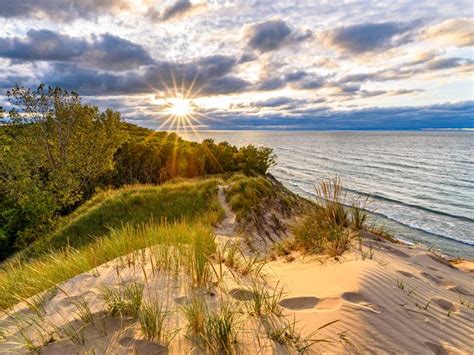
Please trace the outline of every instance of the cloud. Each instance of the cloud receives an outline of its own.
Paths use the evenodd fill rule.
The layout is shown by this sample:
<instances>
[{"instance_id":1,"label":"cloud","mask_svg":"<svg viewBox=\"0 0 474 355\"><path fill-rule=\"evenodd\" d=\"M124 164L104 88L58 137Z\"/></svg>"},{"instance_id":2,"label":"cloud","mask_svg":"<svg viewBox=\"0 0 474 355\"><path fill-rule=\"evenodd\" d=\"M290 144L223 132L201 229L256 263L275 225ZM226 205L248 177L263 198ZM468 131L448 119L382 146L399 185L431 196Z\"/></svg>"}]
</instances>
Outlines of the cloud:
<instances>
[{"instance_id":1,"label":"cloud","mask_svg":"<svg viewBox=\"0 0 474 355\"><path fill-rule=\"evenodd\" d=\"M63 21L72 20L77 18L92 19L97 18L98 15L105 14L113 15L130 9L131 3L127 0L102 0L98 1L92 0L22 0L20 1L2 1L0 8L0 17L11 18L35 18L42 19L47 18L56 21Z\"/></svg>"},{"instance_id":2,"label":"cloud","mask_svg":"<svg viewBox=\"0 0 474 355\"><path fill-rule=\"evenodd\" d=\"M44 72L38 76L38 81L53 86L60 86L66 89L77 91L80 95L120 95L162 92L164 94L174 94L174 87L181 91L181 87L190 88L197 95L214 95L240 92L250 86L249 82L230 74L237 64L237 59L233 57L220 55L215 55L196 59L191 62L180 62L160 61L141 68L120 72L112 72L82 67L75 63L54 63Z\"/></svg>"},{"instance_id":3,"label":"cloud","mask_svg":"<svg viewBox=\"0 0 474 355\"><path fill-rule=\"evenodd\" d=\"M306 40L312 36L312 32L308 30L302 33L298 33L292 30L286 23L286 22L280 19L267 20L267 21L255 24L251 26L247 29L246 38L248 47L261 53L273 51L282 47L283 46L300 42Z\"/></svg>"},{"instance_id":4,"label":"cloud","mask_svg":"<svg viewBox=\"0 0 474 355\"><path fill-rule=\"evenodd\" d=\"M301 71L295 71L284 75L284 78L286 82L291 82L298 81L304 78L309 74L305 71L299 70Z\"/></svg>"},{"instance_id":5,"label":"cloud","mask_svg":"<svg viewBox=\"0 0 474 355\"><path fill-rule=\"evenodd\" d=\"M434 40L450 45L461 47L474 45L474 18L459 18L457 19L453 19L447 20L439 24L427 28L422 31L424 39Z\"/></svg>"},{"instance_id":6,"label":"cloud","mask_svg":"<svg viewBox=\"0 0 474 355\"><path fill-rule=\"evenodd\" d=\"M389 22L383 22L379 23L364 23L335 28L321 34L323 43L346 53L358 54L390 48L404 44L412 40L411 31L416 26L415 23Z\"/></svg>"},{"instance_id":7,"label":"cloud","mask_svg":"<svg viewBox=\"0 0 474 355\"><path fill-rule=\"evenodd\" d=\"M249 29L248 36L248 46L252 48L261 52L265 52L270 51L277 49L282 45L284 41L290 34L291 30L284 21L277 19L279 20L271 20L254 25Z\"/></svg>"},{"instance_id":8,"label":"cloud","mask_svg":"<svg viewBox=\"0 0 474 355\"><path fill-rule=\"evenodd\" d=\"M304 90L317 89L324 87L326 83L326 79L322 77L308 77L303 80L297 83L294 87Z\"/></svg>"},{"instance_id":9,"label":"cloud","mask_svg":"<svg viewBox=\"0 0 474 355\"><path fill-rule=\"evenodd\" d=\"M422 69L424 71L430 71L450 69L454 68L461 67L467 64L473 64L474 61L465 58L451 57L446 58L435 58L427 63Z\"/></svg>"},{"instance_id":10,"label":"cloud","mask_svg":"<svg viewBox=\"0 0 474 355\"><path fill-rule=\"evenodd\" d=\"M107 33L99 36L93 36L91 40L81 37L73 37L49 30L43 29L41 30L29 30L25 37L8 37L0 38L0 57L16 60L25 61L72 61L90 65L99 68L114 70L123 70L146 64L151 64L153 60L142 46L134 43L122 38Z\"/></svg>"},{"instance_id":11,"label":"cloud","mask_svg":"<svg viewBox=\"0 0 474 355\"><path fill-rule=\"evenodd\" d=\"M332 110L325 107L318 107L299 110L299 114L267 114L263 117L259 116L258 112L254 115L239 113L234 115L224 112L215 112L212 117L223 117L219 122L202 120L204 124L209 124L208 129L271 129L318 130L406 130L460 128L473 128L472 119L474 112L474 100L456 103L445 103L433 105L421 106L386 107L382 108L376 107L354 110Z\"/></svg>"},{"instance_id":12,"label":"cloud","mask_svg":"<svg viewBox=\"0 0 474 355\"><path fill-rule=\"evenodd\" d=\"M447 70L455 70L459 73L466 72L470 72L474 70L474 60L460 57L443 57L435 53L429 52L422 55L414 60L381 70L368 73L358 73L345 75L336 80L335 83L339 85L343 85L351 83L374 82L379 82L393 80L411 79L418 75L440 72Z\"/></svg>"},{"instance_id":13,"label":"cloud","mask_svg":"<svg viewBox=\"0 0 474 355\"><path fill-rule=\"evenodd\" d=\"M289 104L293 103L298 100L295 100L288 97L274 97L276 98L271 98L266 100L260 101L255 102L251 104L251 106L260 107L277 107L286 106Z\"/></svg>"},{"instance_id":14,"label":"cloud","mask_svg":"<svg viewBox=\"0 0 474 355\"><path fill-rule=\"evenodd\" d=\"M286 86L286 81L279 77L271 77L260 81L256 86L257 91L269 91L276 90L282 88Z\"/></svg>"},{"instance_id":15,"label":"cloud","mask_svg":"<svg viewBox=\"0 0 474 355\"><path fill-rule=\"evenodd\" d=\"M87 41L81 38L77 38L66 35L62 35L53 31L44 29L42 30L29 30L25 38L14 37L12 38L0 38L0 56L5 58L23 60L70 60L78 57L84 54L88 47Z\"/></svg>"},{"instance_id":16,"label":"cloud","mask_svg":"<svg viewBox=\"0 0 474 355\"><path fill-rule=\"evenodd\" d=\"M147 16L154 20L156 20L164 22L182 17L190 14L199 8L205 7L205 4L193 4L188 0L177 0L179 1L174 1L169 5L164 7L161 11L154 8L150 7L147 13Z\"/></svg>"}]
</instances>

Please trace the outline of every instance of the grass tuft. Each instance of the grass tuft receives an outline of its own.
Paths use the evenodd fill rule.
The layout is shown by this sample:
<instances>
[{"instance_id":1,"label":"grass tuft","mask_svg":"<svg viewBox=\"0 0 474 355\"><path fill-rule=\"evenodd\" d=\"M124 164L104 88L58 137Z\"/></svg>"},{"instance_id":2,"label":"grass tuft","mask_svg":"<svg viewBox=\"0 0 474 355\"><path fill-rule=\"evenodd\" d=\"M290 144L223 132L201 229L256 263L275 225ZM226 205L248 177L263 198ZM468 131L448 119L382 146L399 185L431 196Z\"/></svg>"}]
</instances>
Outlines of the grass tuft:
<instances>
[{"instance_id":1,"label":"grass tuft","mask_svg":"<svg viewBox=\"0 0 474 355\"><path fill-rule=\"evenodd\" d=\"M344 207L345 196L343 192L343 187L340 179L336 178L321 182L320 186L316 188L316 193L319 198L314 206L294 228L295 240L296 246L310 252L321 253L325 253L331 256L336 256L340 255L350 247L351 240L354 236L351 226L350 215Z\"/></svg>"},{"instance_id":2,"label":"grass tuft","mask_svg":"<svg viewBox=\"0 0 474 355\"><path fill-rule=\"evenodd\" d=\"M130 316L134 318L138 317L142 301L144 285L136 282L131 282L122 287L116 289L104 287L102 291L102 297L109 313L113 316Z\"/></svg>"}]
</instances>

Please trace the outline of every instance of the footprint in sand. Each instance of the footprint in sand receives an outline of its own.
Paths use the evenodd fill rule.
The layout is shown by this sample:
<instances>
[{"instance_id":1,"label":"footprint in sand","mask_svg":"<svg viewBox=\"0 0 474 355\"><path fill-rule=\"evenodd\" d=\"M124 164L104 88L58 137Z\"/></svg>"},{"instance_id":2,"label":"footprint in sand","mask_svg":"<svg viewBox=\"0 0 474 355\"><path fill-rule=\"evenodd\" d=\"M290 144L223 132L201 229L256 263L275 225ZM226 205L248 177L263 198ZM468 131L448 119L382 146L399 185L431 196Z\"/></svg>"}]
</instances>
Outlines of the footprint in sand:
<instances>
[{"instance_id":1,"label":"footprint in sand","mask_svg":"<svg viewBox=\"0 0 474 355\"><path fill-rule=\"evenodd\" d=\"M417 277L413 274L412 273L400 270L397 271L397 272L402 275L409 278L415 278Z\"/></svg>"},{"instance_id":2,"label":"footprint in sand","mask_svg":"<svg viewBox=\"0 0 474 355\"><path fill-rule=\"evenodd\" d=\"M439 276L433 274L425 273L427 272L422 272L421 275L422 276L428 280L429 280L439 285L443 280L443 278Z\"/></svg>"},{"instance_id":3,"label":"footprint in sand","mask_svg":"<svg viewBox=\"0 0 474 355\"><path fill-rule=\"evenodd\" d=\"M459 312L459 307L451 302L445 299L441 298L432 298L431 300L433 304L436 304L437 306L445 311L455 313Z\"/></svg>"},{"instance_id":4,"label":"footprint in sand","mask_svg":"<svg viewBox=\"0 0 474 355\"><path fill-rule=\"evenodd\" d=\"M327 312L334 311L340 308L342 302L340 298L336 297L323 298L319 298L311 296L301 297L287 298L280 301L279 304L282 307L286 309L298 311L299 310L313 310L319 312Z\"/></svg>"},{"instance_id":5,"label":"footprint in sand","mask_svg":"<svg viewBox=\"0 0 474 355\"><path fill-rule=\"evenodd\" d=\"M315 308L319 301L319 299L315 297L310 296L308 297L298 297L282 299L279 303L280 306L287 309L294 310L299 310L310 309Z\"/></svg>"},{"instance_id":6,"label":"footprint in sand","mask_svg":"<svg viewBox=\"0 0 474 355\"><path fill-rule=\"evenodd\" d=\"M252 291L244 289L238 288L236 288L229 291L229 295L233 298L240 301L249 301L253 299L254 295Z\"/></svg>"},{"instance_id":7,"label":"footprint in sand","mask_svg":"<svg viewBox=\"0 0 474 355\"><path fill-rule=\"evenodd\" d=\"M432 259L434 261L438 263L453 269L456 269L451 263L444 259L440 257L434 255L428 254L428 257Z\"/></svg>"},{"instance_id":8,"label":"footprint in sand","mask_svg":"<svg viewBox=\"0 0 474 355\"><path fill-rule=\"evenodd\" d=\"M440 286L446 289L453 289L451 288L458 286L453 282L448 280L444 280L439 283Z\"/></svg>"},{"instance_id":9,"label":"footprint in sand","mask_svg":"<svg viewBox=\"0 0 474 355\"><path fill-rule=\"evenodd\" d=\"M456 287L449 288L449 290L465 296L467 296L474 297L474 293L469 291L461 286L454 286Z\"/></svg>"},{"instance_id":10,"label":"footprint in sand","mask_svg":"<svg viewBox=\"0 0 474 355\"><path fill-rule=\"evenodd\" d=\"M431 315L427 313L425 313L415 310L410 309L406 309L406 310L409 314L410 319L414 319L414 320L426 323L430 321L436 321L436 318Z\"/></svg>"},{"instance_id":11,"label":"footprint in sand","mask_svg":"<svg viewBox=\"0 0 474 355\"><path fill-rule=\"evenodd\" d=\"M384 249L390 253L400 257L406 258L410 258L412 257L408 254L402 251L390 246L386 245L384 245L383 248Z\"/></svg>"},{"instance_id":12,"label":"footprint in sand","mask_svg":"<svg viewBox=\"0 0 474 355\"><path fill-rule=\"evenodd\" d=\"M440 355L460 355L465 354L465 353L454 347L449 345L443 345L430 342L426 342L423 344L435 354Z\"/></svg>"},{"instance_id":13,"label":"footprint in sand","mask_svg":"<svg viewBox=\"0 0 474 355\"><path fill-rule=\"evenodd\" d=\"M362 294L355 292L346 292L341 295L342 299L348 303L361 308L366 309L370 311L378 314L382 312L383 312L384 308L382 306L374 304L368 302Z\"/></svg>"}]
</instances>

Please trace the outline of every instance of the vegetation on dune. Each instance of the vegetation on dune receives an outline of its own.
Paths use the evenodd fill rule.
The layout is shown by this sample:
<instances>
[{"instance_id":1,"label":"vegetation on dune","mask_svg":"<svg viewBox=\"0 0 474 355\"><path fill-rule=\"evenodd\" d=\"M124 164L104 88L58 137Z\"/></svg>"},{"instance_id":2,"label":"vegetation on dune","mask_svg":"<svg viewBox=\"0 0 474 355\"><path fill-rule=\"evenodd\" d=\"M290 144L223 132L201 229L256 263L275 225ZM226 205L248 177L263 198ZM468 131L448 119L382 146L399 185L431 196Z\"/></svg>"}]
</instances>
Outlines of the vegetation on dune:
<instances>
[{"instance_id":1,"label":"vegetation on dune","mask_svg":"<svg viewBox=\"0 0 474 355\"><path fill-rule=\"evenodd\" d=\"M116 112L109 110L102 113L95 107L82 104L78 95L59 89L46 88L42 85L34 91L16 86L6 94L15 107L8 115L7 125L0 130L0 201L0 220L5 237L1 246L2 255L14 244L18 247L27 245L50 224L57 213L61 211L67 212L95 187L95 180L113 169L113 155L123 138L120 126L120 115Z\"/></svg>"},{"instance_id":2,"label":"vegetation on dune","mask_svg":"<svg viewBox=\"0 0 474 355\"><path fill-rule=\"evenodd\" d=\"M335 256L340 255L350 247L352 239L359 235L358 231L365 227L365 223L367 219L367 211L361 207L357 201L352 202L349 209L345 207L346 199L343 187L340 179L335 178L320 182L320 186L316 188L316 194L319 198L316 201L313 207L309 209L305 215L294 227L294 246L310 252L321 253L325 253L331 256Z\"/></svg>"},{"instance_id":3,"label":"vegetation on dune","mask_svg":"<svg viewBox=\"0 0 474 355\"><path fill-rule=\"evenodd\" d=\"M0 309L6 309L27 298L50 289L80 273L89 271L94 268L118 257L124 256L123 263L127 264L127 258L139 258L142 254L138 252L149 246L156 259L153 264L164 270L170 270L175 267L183 267L199 283L209 277L210 270L203 266L210 255L215 249L214 239L210 227L202 223L178 222L171 224L150 222L137 227L126 225L121 228L112 230L109 236L99 239L80 249L74 249L70 248L46 255L36 260L28 262L10 260L0 272ZM117 305L115 301L126 291L118 294L111 292L107 293L112 308L119 312L123 302ZM181 246L177 249L170 248L173 246Z\"/></svg>"},{"instance_id":4,"label":"vegetation on dune","mask_svg":"<svg viewBox=\"0 0 474 355\"><path fill-rule=\"evenodd\" d=\"M208 224L216 223L221 217L223 213L217 198L217 179L206 179L205 180L187 181L175 183L167 183L159 186L145 185L132 185L116 190L111 190L100 192L70 215L62 218L58 222L58 227L54 233L40 238L30 246L22 250L19 254L22 258L35 257L67 246L77 248L87 244L103 236L108 234L110 228L117 228L124 224L135 226L150 220L172 222L186 218L187 221L191 222L197 219Z\"/></svg>"},{"instance_id":5,"label":"vegetation on dune","mask_svg":"<svg viewBox=\"0 0 474 355\"><path fill-rule=\"evenodd\" d=\"M263 176L247 176L237 174L229 180L230 187L226 191L226 196L232 209L236 214L238 220L243 222L248 221L265 212L262 209L268 209L273 201L275 209L279 209L285 214L290 212L292 208L296 206L301 202L296 195L290 193L275 181Z\"/></svg>"},{"instance_id":6,"label":"vegetation on dune","mask_svg":"<svg viewBox=\"0 0 474 355\"><path fill-rule=\"evenodd\" d=\"M1 119L0 134L0 260L23 248L43 236L53 233L59 216L68 214L93 195L98 188L119 187L129 184L161 184L178 177L191 178L212 174L242 171L247 174L264 174L274 162L274 156L271 149L249 146L238 148L225 142L216 144L211 138L200 143L185 141L174 133L158 132L122 122L119 113L111 110L101 111L96 107L83 103L78 95L58 88L47 88L42 84L36 91L16 86L7 94L14 109Z\"/></svg>"}]
</instances>

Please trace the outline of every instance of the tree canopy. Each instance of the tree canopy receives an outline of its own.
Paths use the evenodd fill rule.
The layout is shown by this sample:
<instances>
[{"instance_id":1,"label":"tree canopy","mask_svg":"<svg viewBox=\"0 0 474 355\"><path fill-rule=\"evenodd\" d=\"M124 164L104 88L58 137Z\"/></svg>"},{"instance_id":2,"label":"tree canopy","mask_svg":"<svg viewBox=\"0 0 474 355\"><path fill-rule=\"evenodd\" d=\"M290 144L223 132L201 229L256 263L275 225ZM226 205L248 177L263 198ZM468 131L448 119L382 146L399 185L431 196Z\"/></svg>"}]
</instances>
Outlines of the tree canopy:
<instances>
[{"instance_id":1,"label":"tree canopy","mask_svg":"<svg viewBox=\"0 0 474 355\"><path fill-rule=\"evenodd\" d=\"M35 90L17 86L6 94L13 108L5 115L0 115L0 206L0 260L51 230L57 217L70 212L86 199L90 197L97 188L111 186L117 187L135 183L160 184L176 177L191 178L207 175L241 171L246 174L264 174L276 162L272 149L250 145L238 148L226 142L216 143L211 138L199 143L184 140L175 133L156 131L123 122L118 112L108 109L101 112L98 107L83 103L76 93L41 85Z\"/></svg>"}]
</instances>

